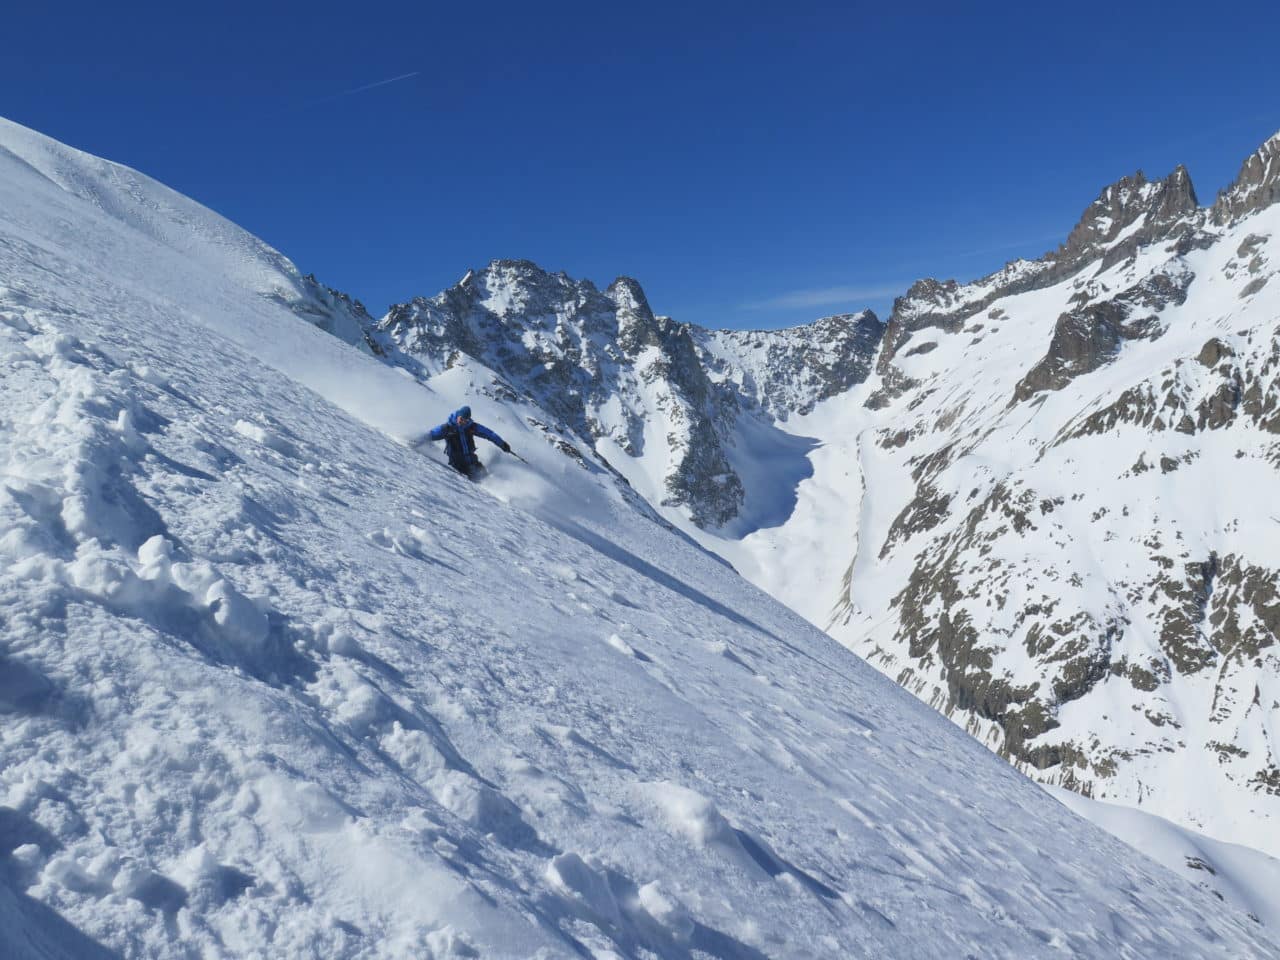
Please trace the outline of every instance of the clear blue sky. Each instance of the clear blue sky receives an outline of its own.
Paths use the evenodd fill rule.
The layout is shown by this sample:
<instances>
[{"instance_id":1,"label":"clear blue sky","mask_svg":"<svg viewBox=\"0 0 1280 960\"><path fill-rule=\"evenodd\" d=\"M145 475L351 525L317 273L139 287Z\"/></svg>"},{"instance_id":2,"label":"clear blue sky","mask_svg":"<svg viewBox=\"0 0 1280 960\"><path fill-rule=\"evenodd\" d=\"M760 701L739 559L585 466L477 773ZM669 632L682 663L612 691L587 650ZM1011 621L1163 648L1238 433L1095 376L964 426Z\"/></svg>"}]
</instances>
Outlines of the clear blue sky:
<instances>
[{"instance_id":1,"label":"clear blue sky","mask_svg":"<svg viewBox=\"0 0 1280 960\"><path fill-rule=\"evenodd\" d=\"M187 4L11 4L5 9L0 114L74 145L142 170L231 218L279 248L307 272L364 300L379 315L392 302L434 293L493 257L523 257L603 285L621 273L640 279L656 311L711 326L779 326L869 304L885 314L893 295L922 275L972 279L1019 255L1037 256L1058 243L1101 187L1138 167L1155 177L1184 161L1204 203L1232 178L1246 155L1280 127L1280 4L989 4L975 13L902 4L719 4L495 3Z\"/></svg>"}]
</instances>

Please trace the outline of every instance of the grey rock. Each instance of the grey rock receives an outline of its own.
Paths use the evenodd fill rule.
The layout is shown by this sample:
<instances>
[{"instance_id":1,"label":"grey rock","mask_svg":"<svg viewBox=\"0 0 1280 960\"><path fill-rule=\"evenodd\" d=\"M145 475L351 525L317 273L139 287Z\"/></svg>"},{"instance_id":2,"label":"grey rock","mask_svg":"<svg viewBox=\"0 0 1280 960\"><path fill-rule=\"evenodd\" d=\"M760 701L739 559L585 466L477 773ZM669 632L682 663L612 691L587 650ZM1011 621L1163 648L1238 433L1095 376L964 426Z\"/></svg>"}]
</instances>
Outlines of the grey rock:
<instances>
[{"instance_id":1,"label":"grey rock","mask_svg":"<svg viewBox=\"0 0 1280 960\"><path fill-rule=\"evenodd\" d=\"M1227 225L1280 201L1280 132L1277 132L1244 162L1236 179L1230 186L1220 192L1211 210L1211 218L1214 224Z\"/></svg>"},{"instance_id":2,"label":"grey rock","mask_svg":"<svg viewBox=\"0 0 1280 960\"><path fill-rule=\"evenodd\" d=\"M701 361L715 378L732 386L743 406L759 408L778 420L786 421L792 413L807 414L821 401L840 395L867 380L886 326L870 309L859 313L829 316L806 325L771 331L709 331L692 328Z\"/></svg>"},{"instance_id":3,"label":"grey rock","mask_svg":"<svg viewBox=\"0 0 1280 960\"><path fill-rule=\"evenodd\" d=\"M1048 352L1015 387L1014 401L1022 401L1041 391L1060 389L1077 377L1095 370L1114 359L1124 341L1136 339L1154 339L1164 331L1157 316L1166 306L1184 303L1194 274L1184 269L1175 269L1153 274L1115 297L1099 303L1087 305L1063 314L1058 318Z\"/></svg>"}]
</instances>

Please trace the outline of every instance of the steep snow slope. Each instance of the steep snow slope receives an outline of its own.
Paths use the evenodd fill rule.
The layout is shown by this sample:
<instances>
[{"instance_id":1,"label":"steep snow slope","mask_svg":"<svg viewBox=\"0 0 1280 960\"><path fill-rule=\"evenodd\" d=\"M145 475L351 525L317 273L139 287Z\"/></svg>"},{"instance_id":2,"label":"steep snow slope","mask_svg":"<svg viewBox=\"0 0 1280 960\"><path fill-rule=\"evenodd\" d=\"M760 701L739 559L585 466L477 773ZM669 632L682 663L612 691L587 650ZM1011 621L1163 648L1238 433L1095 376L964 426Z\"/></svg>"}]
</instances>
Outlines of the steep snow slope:
<instances>
[{"instance_id":1,"label":"steep snow slope","mask_svg":"<svg viewBox=\"0 0 1280 960\"><path fill-rule=\"evenodd\" d=\"M111 230L121 229L152 242L148 246L163 258L155 264L112 264L116 269L149 270L154 276L176 258L187 259L224 283L229 281L282 305L344 341L369 350L372 322L362 304L320 285L313 276L303 276L287 258L244 230L182 195L130 169L60 144L0 117L0 157L9 171L20 172L32 182L60 189L59 209L79 210L90 205ZM74 219L61 223L63 230L74 228Z\"/></svg>"},{"instance_id":2,"label":"steep snow slope","mask_svg":"<svg viewBox=\"0 0 1280 960\"><path fill-rule=\"evenodd\" d=\"M1280 956L1261 928L1092 827L807 624L620 500L570 485L572 499L508 461L496 464L493 486L475 487L392 440L450 401L326 336L202 251L67 190L13 150L0 155L0 471L0 711L0 940L8 956L502 956L838 957L851 956ZM512 437L550 477L568 461L511 418ZM60 146L40 143L62 165L90 162ZM157 185L129 173L144 204ZM5 126L0 142L32 137Z\"/></svg>"},{"instance_id":3,"label":"steep snow slope","mask_svg":"<svg viewBox=\"0 0 1280 960\"><path fill-rule=\"evenodd\" d=\"M1135 808L1093 800L1062 788L1046 787L1049 792L1072 810L1126 841L1155 860L1253 916L1273 930L1280 929L1280 912L1273 891L1280 889L1280 862L1250 847L1217 841Z\"/></svg>"}]
</instances>

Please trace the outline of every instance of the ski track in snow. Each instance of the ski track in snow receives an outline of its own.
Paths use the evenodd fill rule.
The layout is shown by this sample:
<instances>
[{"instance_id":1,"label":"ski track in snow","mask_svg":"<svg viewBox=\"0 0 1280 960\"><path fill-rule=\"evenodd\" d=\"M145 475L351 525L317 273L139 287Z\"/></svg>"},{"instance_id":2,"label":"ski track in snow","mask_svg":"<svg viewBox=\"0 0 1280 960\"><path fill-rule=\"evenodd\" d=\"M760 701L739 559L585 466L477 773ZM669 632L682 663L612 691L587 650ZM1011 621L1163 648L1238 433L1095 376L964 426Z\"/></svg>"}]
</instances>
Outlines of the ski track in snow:
<instances>
[{"instance_id":1,"label":"ski track in snow","mask_svg":"<svg viewBox=\"0 0 1280 960\"><path fill-rule=\"evenodd\" d=\"M700 957L1186 957L1279 955L1263 929L1089 825L828 638L697 550L617 503L556 501L557 488L502 460L490 485L474 486L391 440L413 411L384 409L381 397L410 397L420 412L445 402L311 328L205 258L198 244L167 260L155 232L135 228L129 203L91 205L0 153L0 867L0 941L6 957ZM555 452L529 453L550 477ZM162 189L140 177L139 196Z\"/></svg>"}]
</instances>

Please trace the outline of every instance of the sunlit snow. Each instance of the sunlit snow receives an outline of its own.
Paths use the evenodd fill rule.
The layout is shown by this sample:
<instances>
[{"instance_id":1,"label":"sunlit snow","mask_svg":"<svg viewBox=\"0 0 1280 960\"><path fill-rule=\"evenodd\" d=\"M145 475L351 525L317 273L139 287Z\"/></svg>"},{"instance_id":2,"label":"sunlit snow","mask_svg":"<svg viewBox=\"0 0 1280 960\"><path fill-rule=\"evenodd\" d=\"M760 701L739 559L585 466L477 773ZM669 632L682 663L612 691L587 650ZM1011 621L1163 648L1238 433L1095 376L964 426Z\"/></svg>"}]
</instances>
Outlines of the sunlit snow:
<instances>
[{"instance_id":1,"label":"sunlit snow","mask_svg":"<svg viewBox=\"0 0 1280 960\"><path fill-rule=\"evenodd\" d=\"M715 957L1258 957L1278 954L1265 928L1089 824L813 627L597 482L499 403L474 406L531 464L482 448L492 476L476 486L404 444L467 395L465 379L429 390L294 315L293 265L220 218L148 180L0 121L0 946L5 957Z\"/></svg>"}]
</instances>

